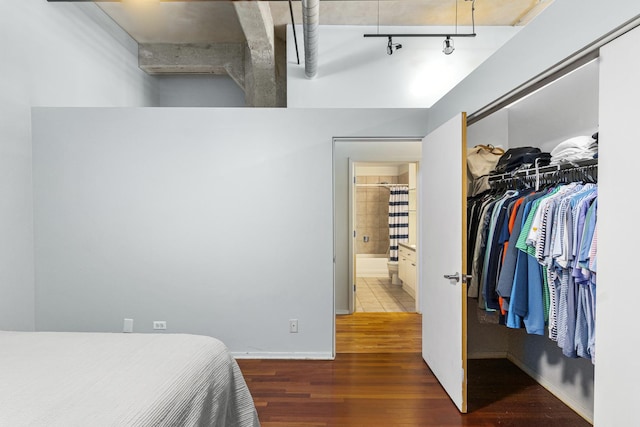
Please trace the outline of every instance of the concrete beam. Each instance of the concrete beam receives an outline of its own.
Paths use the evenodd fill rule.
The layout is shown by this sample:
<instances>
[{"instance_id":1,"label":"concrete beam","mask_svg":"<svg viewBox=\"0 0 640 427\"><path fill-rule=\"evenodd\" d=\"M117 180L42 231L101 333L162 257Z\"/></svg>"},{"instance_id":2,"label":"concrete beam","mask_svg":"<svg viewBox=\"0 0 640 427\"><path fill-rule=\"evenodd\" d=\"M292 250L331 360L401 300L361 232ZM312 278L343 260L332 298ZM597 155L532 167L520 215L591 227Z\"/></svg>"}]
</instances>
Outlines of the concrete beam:
<instances>
[{"instance_id":1,"label":"concrete beam","mask_svg":"<svg viewBox=\"0 0 640 427\"><path fill-rule=\"evenodd\" d=\"M247 48L245 63L245 100L247 104L256 107L277 107L277 100L274 39L274 27L270 9L268 2L252 1L233 2L233 4L247 41Z\"/></svg>"},{"instance_id":2,"label":"concrete beam","mask_svg":"<svg viewBox=\"0 0 640 427\"><path fill-rule=\"evenodd\" d=\"M243 1L233 3L246 39L246 43L215 43L181 44L162 43L140 44L138 53L139 67L149 74L186 74L190 73L207 74L228 74L244 90L246 106L269 107L286 106L286 72L277 72L276 67L273 20L268 2ZM283 55L286 49L279 47Z\"/></svg>"},{"instance_id":3,"label":"concrete beam","mask_svg":"<svg viewBox=\"0 0 640 427\"><path fill-rule=\"evenodd\" d=\"M228 74L245 92L245 45L241 43L217 43L213 44L140 44L138 52L139 68L150 74L185 74L189 73L208 74Z\"/></svg>"}]
</instances>

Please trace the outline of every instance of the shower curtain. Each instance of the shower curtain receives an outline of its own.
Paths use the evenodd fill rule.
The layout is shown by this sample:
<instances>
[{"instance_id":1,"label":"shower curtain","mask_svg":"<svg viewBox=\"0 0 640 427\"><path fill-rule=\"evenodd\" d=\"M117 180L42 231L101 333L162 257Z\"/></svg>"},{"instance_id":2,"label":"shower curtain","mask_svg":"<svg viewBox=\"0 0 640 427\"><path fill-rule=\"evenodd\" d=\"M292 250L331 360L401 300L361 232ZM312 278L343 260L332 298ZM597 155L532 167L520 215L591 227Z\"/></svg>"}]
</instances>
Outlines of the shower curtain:
<instances>
[{"instance_id":1,"label":"shower curtain","mask_svg":"<svg viewBox=\"0 0 640 427\"><path fill-rule=\"evenodd\" d=\"M390 240L389 257L389 261L398 261L398 242L408 242L409 234L408 226L409 212L409 190L407 186L398 186L396 187L391 187L389 203L389 236Z\"/></svg>"}]
</instances>

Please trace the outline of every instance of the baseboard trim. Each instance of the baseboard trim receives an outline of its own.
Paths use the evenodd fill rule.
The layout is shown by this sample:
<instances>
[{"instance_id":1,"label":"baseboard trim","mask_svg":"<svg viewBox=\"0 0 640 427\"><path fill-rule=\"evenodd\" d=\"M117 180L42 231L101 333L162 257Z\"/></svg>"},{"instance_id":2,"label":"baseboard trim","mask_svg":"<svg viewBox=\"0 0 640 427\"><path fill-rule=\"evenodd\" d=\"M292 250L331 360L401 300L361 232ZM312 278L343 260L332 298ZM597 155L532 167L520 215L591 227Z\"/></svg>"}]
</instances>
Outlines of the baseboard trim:
<instances>
[{"instance_id":1,"label":"baseboard trim","mask_svg":"<svg viewBox=\"0 0 640 427\"><path fill-rule=\"evenodd\" d=\"M334 356L330 353L320 352L231 352L232 357L236 359L275 359L298 360L333 360Z\"/></svg>"},{"instance_id":2,"label":"baseboard trim","mask_svg":"<svg viewBox=\"0 0 640 427\"><path fill-rule=\"evenodd\" d=\"M537 372L531 369L518 359L511 354L507 354L507 359L513 363L523 371L569 407L575 412L591 424L593 424L593 414L589 414L588 408L585 408L550 382L545 379Z\"/></svg>"},{"instance_id":3,"label":"baseboard trim","mask_svg":"<svg viewBox=\"0 0 640 427\"><path fill-rule=\"evenodd\" d=\"M349 310L337 309L335 311L336 316L337 315L348 315L350 314Z\"/></svg>"},{"instance_id":4,"label":"baseboard trim","mask_svg":"<svg viewBox=\"0 0 640 427\"><path fill-rule=\"evenodd\" d=\"M508 358L507 356L507 352L504 351L500 352L485 352L479 351L477 352L469 352L467 356L468 359L503 359Z\"/></svg>"}]
</instances>

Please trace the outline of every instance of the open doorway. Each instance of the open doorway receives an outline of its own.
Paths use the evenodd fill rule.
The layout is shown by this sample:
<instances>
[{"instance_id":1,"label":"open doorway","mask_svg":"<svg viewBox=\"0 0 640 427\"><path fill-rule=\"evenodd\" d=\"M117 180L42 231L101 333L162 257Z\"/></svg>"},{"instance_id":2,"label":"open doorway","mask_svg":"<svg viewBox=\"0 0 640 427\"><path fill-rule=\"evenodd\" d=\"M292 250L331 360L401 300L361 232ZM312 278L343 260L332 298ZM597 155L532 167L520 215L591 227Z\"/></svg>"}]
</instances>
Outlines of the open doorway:
<instances>
[{"instance_id":1,"label":"open doorway","mask_svg":"<svg viewBox=\"0 0 640 427\"><path fill-rule=\"evenodd\" d=\"M356 250L355 223L357 219L356 192L357 179L355 173L356 165L377 164L389 165L394 164L396 168L400 165L416 164L416 175L420 175L419 165L422 149L422 137L411 137L407 138L334 138L333 152L334 230L334 308L334 355L338 353L353 353L372 350L390 352L407 350L421 352L421 305L418 288L416 288L415 307L414 312L384 312L362 313L356 311ZM419 203L416 196L418 192L412 191L411 203L416 209L414 214L417 223ZM375 249L387 256L386 249ZM388 222L388 200L385 208ZM378 173L377 177L386 176L386 173ZM388 270L383 269L382 274L388 275ZM416 176L416 183L421 180ZM416 230L416 237L421 234ZM419 281L416 277L416 286Z\"/></svg>"},{"instance_id":2,"label":"open doorway","mask_svg":"<svg viewBox=\"0 0 640 427\"><path fill-rule=\"evenodd\" d=\"M417 162L355 162L353 166L352 217L354 242L352 255L355 268L354 311L370 313L383 312L417 312L417 264L416 260L417 240L417 205L416 201L417 173Z\"/></svg>"},{"instance_id":3,"label":"open doorway","mask_svg":"<svg viewBox=\"0 0 640 427\"><path fill-rule=\"evenodd\" d=\"M355 228L354 224L355 194L355 186L354 163L392 163L401 164L413 163L418 164L421 160L422 137L412 137L410 138L334 138L333 151L333 180L334 202L333 206L334 240L334 313L340 315L354 313L356 300L355 301L356 283L354 237ZM419 289L416 297L419 312L420 302Z\"/></svg>"}]
</instances>

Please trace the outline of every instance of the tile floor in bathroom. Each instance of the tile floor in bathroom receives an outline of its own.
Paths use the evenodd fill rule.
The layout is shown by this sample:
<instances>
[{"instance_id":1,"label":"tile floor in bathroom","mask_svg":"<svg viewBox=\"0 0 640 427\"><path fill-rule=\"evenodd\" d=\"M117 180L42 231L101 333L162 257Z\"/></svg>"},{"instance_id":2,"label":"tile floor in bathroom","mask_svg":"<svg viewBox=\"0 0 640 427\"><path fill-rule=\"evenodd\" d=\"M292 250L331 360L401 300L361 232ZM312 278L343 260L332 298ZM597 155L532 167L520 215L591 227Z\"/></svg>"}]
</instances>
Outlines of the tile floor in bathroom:
<instances>
[{"instance_id":1,"label":"tile floor in bathroom","mask_svg":"<svg viewBox=\"0 0 640 427\"><path fill-rule=\"evenodd\" d=\"M415 301L413 297L405 291L398 285L392 285L391 280L387 277L356 277L356 312L415 312Z\"/></svg>"}]
</instances>

